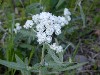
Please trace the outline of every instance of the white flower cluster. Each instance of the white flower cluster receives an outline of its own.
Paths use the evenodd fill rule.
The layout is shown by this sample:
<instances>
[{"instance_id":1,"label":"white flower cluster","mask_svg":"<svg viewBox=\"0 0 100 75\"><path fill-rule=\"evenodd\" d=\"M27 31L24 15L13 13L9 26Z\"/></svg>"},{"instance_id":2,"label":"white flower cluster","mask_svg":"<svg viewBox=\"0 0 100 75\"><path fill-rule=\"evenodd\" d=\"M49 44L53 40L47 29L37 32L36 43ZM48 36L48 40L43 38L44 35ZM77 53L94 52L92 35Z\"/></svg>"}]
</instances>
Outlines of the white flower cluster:
<instances>
[{"instance_id":1,"label":"white flower cluster","mask_svg":"<svg viewBox=\"0 0 100 75\"><path fill-rule=\"evenodd\" d=\"M50 43L52 40L52 36L54 32L56 35L62 34L61 33L61 28L66 25L67 25L70 20L68 20L64 17L62 16L58 16L58 17L54 15L50 14L52 13L47 12L43 12L39 14L37 14L32 16L32 21L33 19L34 24L36 24L37 38L39 39L37 40L39 43L40 44L44 42Z\"/></svg>"},{"instance_id":2,"label":"white flower cluster","mask_svg":"<svg viewBox=\"0 0 100 75\"><path fill-rule=\"evenodd\" d=\"M32 27L34 24L32 20L27 20L24 26L22 26L26 29L32 28Z\"/></svg>"},{"instance_id":3,"label":"white flower cluster","mask_svg":"<svg viewBox=\"0 0 100 75\"><path fill-rule=\"evenodd\" d=\"M66 8L64 10L64 16L56 16L51 13L47 12L43 12L39 14L33 15L32 16L32 20L27 20L24 26L22 26L26 29L29 29L33 27L34 25L36 27L35 32L36 30L37 35L36 35L38 40L36 41L40 44L47 42L45 43L51 43L52 41L52 35L55 33L57 35L61 34L61 28L66 25L68 25L68 24L71 19L70 15L71 15L70 11ZM58 53L62 51L63 50L62 46L58 46L56 43L52 43L54 44L50 45L50 48L56 51L56 53ZM16 25L16 28L14 29L15 33L18 33L16 32L22 28L18 22Z\"/></svg>"},{"instance_id":4,"label":"white flower cluster","mask_svg":"<svg viewBox=\"0 0 100 75\"><path fill-rule=\"evenodd\" d=\"M71 14L67 8L65 8L64 11L64 15L67 20L70 21L71 19L70 14L71 16Z\"/></svg>"},{"instance_id":5,"label":"white flower cluster","mask_svg":"<svg viewBox=\"0 0 100 75\"><path fill-rule=\"evenodd\" d=\"M51 49L56 51L56 53L63 52L63 50L62 46L59 46L55 43L54 43L51 45L50 46Z\"/></svg>"},{"instance_id":6,"label":"white flower cluster","mask_svg":"<svg viewBox=\"0 0 100 75\"><path fill-rule=\"evenodd\" d=\"M16 33L23 28L20 26L20 23L17 23L15 24L16 28L14 28L14 32Z\"/></svg>"}]
</instances>

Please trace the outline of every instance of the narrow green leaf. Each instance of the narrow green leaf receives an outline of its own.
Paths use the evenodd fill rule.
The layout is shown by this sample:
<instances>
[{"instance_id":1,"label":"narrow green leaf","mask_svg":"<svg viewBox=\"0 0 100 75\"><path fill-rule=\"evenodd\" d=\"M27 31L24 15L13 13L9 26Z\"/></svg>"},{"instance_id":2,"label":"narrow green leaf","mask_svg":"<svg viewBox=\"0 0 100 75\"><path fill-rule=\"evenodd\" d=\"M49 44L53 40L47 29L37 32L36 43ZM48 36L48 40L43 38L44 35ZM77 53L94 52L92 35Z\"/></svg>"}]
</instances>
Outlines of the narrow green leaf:
<instances>
[{"instance_id":1,"label":"narrow green leaf","mask_svg":"<svg viewBox=\"0 0 100 75\"><path fill-rule=\"evenodd\" d=\"M83 28L87 26L84 24L86 24L85 21L85 15L82 8L81 3L82 0L80 0L78 3L80 10L81 17L83 22Z\"/></svg>"},{"instance_id":2,"label":"narrow green leaf","mask_svg":"<svg viewBox=\"0 0 100 75\"><path fill-rule=\"evenodd\" d=\"M88 62L84 62L84 63L73 64L75 65L71 66L64 68L60 68L56 70L58 71L63 71L75 69L80 67L86 64Z\"/></svg>"},{"instance_id":3,"label":"narrow green leaf","mask_svg":"<svg viewBox=\"0 0 100 75\"><path fill-rule=\"evenodd\" d=\"M47 61L47 66L52 68L57 67L66 67L70 65L70 64L74 64L69 62L65 63L56 63L53 61L49 61L48 63Z\"/></svg>"},{"instance_id":4,"label":"narrow green leaf","mask_svg":"<svg viewBox=\"0 0 100 75\"><path fill-rule=\"evenodd\" d=\"M34 47L33 47L30 54L28 63L30 64L32 58L34 53Z\"/></svg>"},{"instance_id":5,"label":"narrow green leaf","mask_svg":"<svg viewBox=\"0 0 100 75\"><path fill-rule=\"evenodd\" d=\"M30 71L33 72L39 72L40 67L41 67L40 63L37 63L33 66L32 67Z\"/></svg>"},{"instance_id":6,"label":"narrow green leaf","mask_svg":"<svg viewBox=\"0 0 100 75\"><path fill-rule=\"evenodd\" d=\"M23 70L27 71L25 67L24 67L20 64L18 63L10 62L3 60L0 59L0 64L1 64L10 68L12 68L18 70Z\"/></svg>"},{"instance_id":7,"label":"narrow green leaf","mask_svg":"<svg viewBox=\"0 0 100 75\"><path fill-rule=\"evenodd\" d=\"M49 49L48 48L48 52L56 63L61 63L59 59L56 55L53 50Z\"/></svg>"},{"instance_id":8,"label":"narrow green leaf","mask_svg":"<svg viewBox=\"0 0 100 75\"><path fill-rule=\"evenodd\" d=\"M78 51L78 50L80 43L81 42L79 42L76 47L73 53L73 56L72 60L74 58Z\"/></svg>"},{"instance_id":9,"label":"narrow green leaf","mask_svg":"<svg viewBox=\"0 0 100 75\"><path fill-rule=\"evenodd\" d=\"M25 64L16 54L15 57L18 64L19 62L20 66L21 64L23 68L24 66L27 70L28 71L24 70L21 70L21 73L24 75L31 75L29 71L28 70L28 60L29 59L25 58Z\"/></svg>"},{"instance_id":10,"label":"narrow green leaf","mask_svg":"<svg viewBox=\"0 0 100 75\"><path fill-rule=\"evenodd\" d=\"M15 54L15 56L17 63L18 63L24 66L25 68L25 65L23 61Z\"/></svg>"},{"instance_id":11,"label":"narrow green leaf","mask_svg":"<svg viewBox=\"0 0 100 75\"><path fill-rule=\"evenodd\" d=\"M24 5L22 1L22 0L19 0L19 1L23 7L24 9Z\"/></svg>"},{"instance_id":12,"label":"narrow green leaf","mask_svg":"<svg viewBox=\"0 0 100 75\"><path fill-rule=\"evenodd\" d=\"M61 53L58 53L59 59L62 63L63 61L63 52L59 52Z\"/></svg>"},{"instance_id":13,"label":"narrow green leaf","mask_svg":"<svg viewBox=\"0 0 100 75\"><path fill-rule=\"evenodd\" d=\"M65 2L65 0L59 0L58 5L57 3L56 8L58 8L61 4Z\"/></svg>"}]
</instances>

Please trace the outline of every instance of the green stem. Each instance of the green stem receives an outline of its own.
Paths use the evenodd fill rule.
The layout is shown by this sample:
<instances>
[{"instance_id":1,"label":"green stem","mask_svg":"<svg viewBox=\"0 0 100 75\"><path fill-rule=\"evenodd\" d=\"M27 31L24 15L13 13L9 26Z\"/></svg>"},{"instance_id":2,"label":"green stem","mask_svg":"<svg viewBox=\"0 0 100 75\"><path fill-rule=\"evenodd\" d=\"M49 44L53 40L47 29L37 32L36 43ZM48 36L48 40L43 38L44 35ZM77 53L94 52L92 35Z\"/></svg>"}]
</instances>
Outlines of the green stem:
<instances>
[{"instance_id":1,"label":"green stem","mask_svg":"<svg viewBox=\"0 0 100 75\"><path fill-rule=\"evenodd\" d=\"M43 43L42 53L41 60L40 64L43 65L44 61L44 53L45 47L44 49L44 45Z\"/></svg>"},{"instance_id":2,"label":"green stem","mask_svg":"<svg viewBox=\"0 0 100 75\"><path fill-rule=\"evenodd\" d=\"M77 4L79 5L81 17L83 21L83 28L87 27L86 26L85 23L86 25L85 20L85 15L83 11L83 9L81 5L81 1Z\"/></svg>"},{"instance_id":3,"label":"green stem","mask_svg":"<svg viewBox=\"0 0 100 75\"><path fill-rule=\"evenodd\" d=\"M45 48L45 44L43 44L42 52L41 59L41 60L40 64L43 65L44 63L44 54ZM43 75L41 73L41 69L39 72L39 75Z\"/></svg>"},{"instance_id":4,"label":"green stem","mask_svg":"<svg viewBox=\"0 0 100 75\"><path fill-rule=\"evenodd\" d=\"M32 57L34 53L34 47L31 52L29 57L29 61L28 64L30 64Z\"/></svg>"}]
</instances>

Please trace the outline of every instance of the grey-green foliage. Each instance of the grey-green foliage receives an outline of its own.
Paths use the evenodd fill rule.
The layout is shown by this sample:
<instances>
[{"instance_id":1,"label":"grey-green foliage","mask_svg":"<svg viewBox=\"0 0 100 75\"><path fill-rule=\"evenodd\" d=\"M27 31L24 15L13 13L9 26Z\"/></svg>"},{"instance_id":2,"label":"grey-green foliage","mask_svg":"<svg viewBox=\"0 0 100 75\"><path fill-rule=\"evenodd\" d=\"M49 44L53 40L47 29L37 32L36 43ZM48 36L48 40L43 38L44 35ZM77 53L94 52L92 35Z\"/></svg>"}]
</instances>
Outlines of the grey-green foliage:
<instances>
[{"instance_id":1,"label":"grey-green foliage","mask_svg":"<svg viewBox=\"0 0 100 75\"><path fill-rule=\"evenodd\" d=\"M0 59L0 64L4 65L10 68L12 68L18 70L27 70L24 68L26 67L18 63L10 62L3 60Z\"/></svg>"},{"instance_id":2,"label":"grey-green foliage","mask_svg":"<svg viewBox=\"0 0 100 75\"><path fill-rule=\"evenodd\" d=\"M15 44L19 45L19 43L22 41L20 40L25 40L25 43L20 44L20 45L20 47L25 48L32 49L32 45L30 45L31 42L35 40L36 36L36 33L32 30L27 30L23 29L21 30L20 30L16 36L14 41L15 43Z\"/></svg>"},{"instance_id":3,"label":"grey-green foliage","mask_svg":"<svg viewBox=\"0 0 100 75\"><path fill-rule=\"evenodd\" d=\"M17 69L15 70L20 70L23 75L30 75L30 72L39 72L40 69L43 73L43 75L51 73L57 73L58 71L58 73L62 71L74 69L79 67L87 63L80 63L76 64L67 62L59 63L57 63L53 61L48 61L46 66L46 62L44 65L45 66L42 66L39 64L38 63L33 66L34 67L29 67L28 64L24 63L16 54L15 58L16 56L16 63L14 62L10 62L3 60L0 59L0 64L1 64L10 68ZM51 71L50 71L46 69L51 69Z\"/></svg>"},{"instance_id":4,"label":"grey-green foliage","mask_svg":"<svg viewBox=\"0 0 100 75\"><path fill-rule=\"evenodd\" d=\"M0 64L1 64L10 68L12 68L16 70L20 70L22 74L23 75L31 75L30 71L28 71L29 69L28 64L25 63L27 62L24 62L16 55L15 54L16 62L10 62L3 60L0 59Z\"/></svg>"},{"instance_id":5,"label":"grey-green foliage","mask_svg":"<svg viewBox=\"0 0 100 75\"><path fill-rule=\"evenodd\" d=\"M61 71L72 70L70 69L75 69L85 64L86 64L86 62L80 63L75 64L74 62L70 62L66 61L64 63L63 58L64 53L63 52L61 53L55 53L55 51L51 49L48 47L47 46L48 54L45 56L44 61L45 59L44 66L44 67L41 67L41 69L45 67L46 68L44 69L48 69L46 73L49 74L56 73L60 73ZM50 72L49 70L50 68Z\"/></svg>"},{"instance_id":6,"label":"grey-green foliage","mask_svg":"<svg viewBox=\"0 0 100 75\"><path fill-rule=\"evenodd\" d=\"M82 0L79 0L78 4L80 9L80 12L83 23L83 27L86 27L85 19L85 15L83 11L82 5L81 4Z\"/></svg>"},{"instance_id":7,"label":"grey-green foliage","mask_svg":"<svg viewBox=\"0 0 100 75\"><path fill-rule=\"evenodd\" d=\"M59 73L62 71L71 70L71 69L75 69L85 64L86 64L86 62L80 63L75 64L74 62L70 62L66 61L64 63L63 58L63 54L64 56L63 52L58 54L59 53L55 53L55 51L50 49L48 45L45 45L47 46L43 49L47 49L48 53L46 54L44 59L45 61L43 65L42 65L39 63L38 63L31 67L29 71L32 72L37 72L41 71L42 75Z\"/></svg>"},{"instance_id":8,"label":"grey-green foliage","mask_svg":"<svg viewBox=\"0 0 100 75\"><path fill-rule=\"evenodd\" d=\"M3 60L0 59L0 64L4 65L10 68L12 68L18 70L23 70L27 71L26 66L25 68L25 63L24 65L22 61L17 55L16 58L17 63L13 62L10 62Z\"/></svg>"},{"instance_id":9,"label":"grey-green foliage","mask_svg":"<svg viewBox=\"0 0 100 75\"><path fill-rule=\"evenodd\" d=\"M35 38L36 33L32 30L26 30L22 29L24 30L20 30L19 34L20 32L22 36L25 37L32 37L33 41Z\"/></svg>"},{"instance_id":10,"label":"grey-green foliage","mask_svg":"<svg viewBox=\"0 0 100 75\"><path fill-rule=\"evenodd\" d=\"M40 13L43 9L43 8L40 3L34 3L30 4L30 5L26 7L26 13L29 14L36 14Z\"/></svg>"},{"instance_id":11,"label":"grey-green foliage","mask_svg":"<svg viewBox=\"0 0 100 75\"><path fill-rule=\"evenodd\" d=\"M75 64L74 62L70 62L66 61L64 63L63 58L63 52L58 54L57 52L56 54L54 50L50 49L48 45L45 45L45 48L43 48L49 52L45 55L44 61L45 60L43 63L44 64L37 63L31 67L29 66L28 65L28 60L29 59L25 58L25 62L24 62L16 55L15 54L16 62L10 62L3 60L0 59L0 64L4 65L10 68L17 69L15 70L20 70L22 74L23 75L31 75L31 72L36 72L36 73L40 71L41 71L42 75L59 73L62 71L71 70L71 69L75 69L85 64L86 64L86 62L80 63Z\"/></svg>"},{"instance_id":12,"label":"grey-green foliage","mask_svg":"<svg viewBox=\"0 0 100 75\"><path fill-rule=\"evenodd\" d=\"M25 63L16 55L15 56L16 60L18 64L20 64L23 68L24 66L25 70L21 69L21 71L22 75L31 75L31 74L28 70L28 64L26 60ZM27 59L28 58L24 59L27 60Z\"/></svg>"}]
</instances>

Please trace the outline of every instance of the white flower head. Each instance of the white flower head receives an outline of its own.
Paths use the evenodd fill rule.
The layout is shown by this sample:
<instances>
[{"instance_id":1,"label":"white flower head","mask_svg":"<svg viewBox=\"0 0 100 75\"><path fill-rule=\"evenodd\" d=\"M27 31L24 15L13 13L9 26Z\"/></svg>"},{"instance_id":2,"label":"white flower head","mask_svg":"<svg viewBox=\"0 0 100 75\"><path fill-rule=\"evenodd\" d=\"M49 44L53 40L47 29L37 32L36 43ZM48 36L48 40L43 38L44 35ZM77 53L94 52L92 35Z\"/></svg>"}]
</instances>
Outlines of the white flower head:
<instances>
[{"instance_id":1,"label":"white flower head","mask_svg":"<svg viewBox=\"0 0 100 75\"><path fill-rule=\"evenodd\" d=\"M53 28L50 28L46 29L45 33L46 31L46 35L52 35L54 31L54 29Z\"/></svg>"},{"instance_id":2,"label":"white flower head","mask_svg":"<svg viewBox=\"0 0 100 75\"><path fill-rule=\"evenodd\" d=\"M17 33L17 29L15 28L14 27L14 32Z\"/></svg>"},{"instance_id":3,"label":"white flower head","mask_svg":"<svg viewBox=\"0 0 100 75\"><path fill-rule=\"evenodd\" d=\"M71 17L69 16L68 16L65 18L69 21L71 21Z\"/></svg>"},{"instance_id":4,"label":"white flower head","mask_svg":"<svg viewBox=\"0 0 100 75\"><path fill-rule=\"evenodd\" d=\"M66 25L68 25L68 24L71 19L70 15L71 15L70 11L66 8L64 10L64 16L56 16L51 13L47 12L41 12L40 14L32 15L32 20L27 20L25 24L24 23L23 28L27 29L31 29L34 25L34 29L37 35L36 34L37 38L37 42L40 44L47 42L45 43L51 43L52 42L52 38L53 34L57 35L61 34L61 28ZM14 30L17 34L17 31L21 29L22 28L19 23L16 23L16 28ZM54 44L51 46L55 46L56 49L54 50L59 50L56 52L58 52L62 51L62 47L60 46L56 46L58 45Z\"/></svg>"},{"instance_id":5,"label":"white flower head","mask_svg":"<svg viewBox=\"0 0 100 75\"><path fill-rule=\"evenodd\" d=\"M47 43L50 43L52 41L52 37L51 36L47 36L46 39Z\"/></svg>"},{"instance_id":6,"label":"white flower head","mask_svg":"<svg viewBox=\"0 0 100 75\"><path fill-rule=\"evenodd\" d=\"M34 15L32 16L32 20L37 24L39 21L39 14Z\"/></svg>"},{"instance_id":7,"label":"white flower head","mask_svg":"<svg viewBox=\"0 0 100 75\"><path fill-rule=\"evenodd\" d=\"M56 29L55 32L56 36L57 35L61 34L61 30L60 29Z\"/></svg>"},{"instance_id":8,"label":"white flower head","mask_svg":"<svg viewBox=\"0 0 100 75\"><path fill-rule=\"evenodd\" d=\"M32 16L32 20L36 26L37 40L38 38L37 42L38 40L39 44L41 44L45 42L50 43L52 42L52 36L54 32L56 35L62 34L61 33L61 28L66 25L67 25L69 20L71 20L69 16L70 16L70 12L66 11L69 13L67 13L68 15L67 19L63 16L56 16L51 14L53 13L46 12L42 12L39 14L34 15ZM30 23L26 23L28 24L25 24L24 28L28 29L31 28L30 25ZM45 36L42 35L46 34L45 35Z\"/></svg>"},{"instance_id":9,"label":"white flower head","mask_svg":"<svg viewBox=\"0 0 100 75\"><path fill-rule=\"evenodd\" d=\"M68 22L65 23L68 23L71 19L70 15L71 15L70 11L66 8L64 10L64 15L66 19Z\"/></svg>"},{"instance_id":10,"label":"white flower head","mask_svg":"<svg viewBox=\"0 0 100 75\"><path fill-rule=\"evenodd\" d=\"M63 52L63 50L62 46L58 46L56 52L56 53Z\"/></svg>"},{"instance_id":11,"label":"white flower head","mask_svg":"<svg viewBox=\"0 0 100 75\"><path fill-rule=\"evenodd\" d=\"M15 25L16 27L21 25L19 24L21 23L16 23Z\"/></svg>"},{"instance_id":12,"label":"white flower head","mask_svg":"<svg viewBox=\"0 0 100 75\"><path fill-rule=\"evenodd\" d=\"M63 47L62 46L58 46L56 43L52 43L54 44L50 45L50 48L55 51L57 52L55 53L63 52Z\"/></svg>"},{"instance_id":13,"label":"white flower head","mask_svg":"<svg viewBox=\"0 0 100 75\"><path fill-rule=\"evenodd\" d=\"M40 24L39 23L36 27L37 31L42 32L46 29L45 28L44 25Z\"/></svg>"},{"instance_id":14,"label":"white flower head","mask_svg":"<svg viewBox=\"0 0 100 75\"><path fill-rule=\"evenodd\" d=\"M56 43L52 43L54 44L50 45L50 47L52 50L56 50L57 48L57 44Z\"/></svg>"},{"instance_id":15,"label":"white flower head","mask_svg":"<svg viewBox=\"0 0 100 75\"><path fill-rule=\"evenodd\" d=\"M64 12L65 17L67 15L71 15L70 11L66 8L65 7Z\"/></svg>"},{"instance_id":16,"label":"white flower head","mask_svg":"<svg viewBox=\"0 0 100 75\"><path fill-rule=\"evenodd\" d=\"M32 27L34 24L32 20L27 20L24 26L22 26L26 29L32 28Z\"/></svg>"},{"instance_id":17,"label":"white flower head","mask_svg":"<svg viewBox=\"0 0 100 75\"><path fill-rule=\"evenodd\" d=\"M45 32L41 33L43 32L37 32L37 36L38 40L36 40L40 43L38 44L43 44L41 43L45 42L46 38L46 36Z\"/></svg>"},{"instance_id":18,"label":"white flower head","mask_svg":"<svg viewBox=\"0 0 100 75\"><path fill-rule=\"evenodd\" d=\"M16 23L15 25L16 27L14 29L15 34L16 33L22 29L22 26L21 28L20 23Z\"/></svg>"},{"instance_id":19,"label":"white flower head","mask_svg":"<svg viewBox=\"0 0 100 75\"><path fill-rule=\"evenodd\" d=\"M61 28L60 24L55 24L54 27L55 30L60 29L61 29Z\"/></svg>"}]
</instances>

